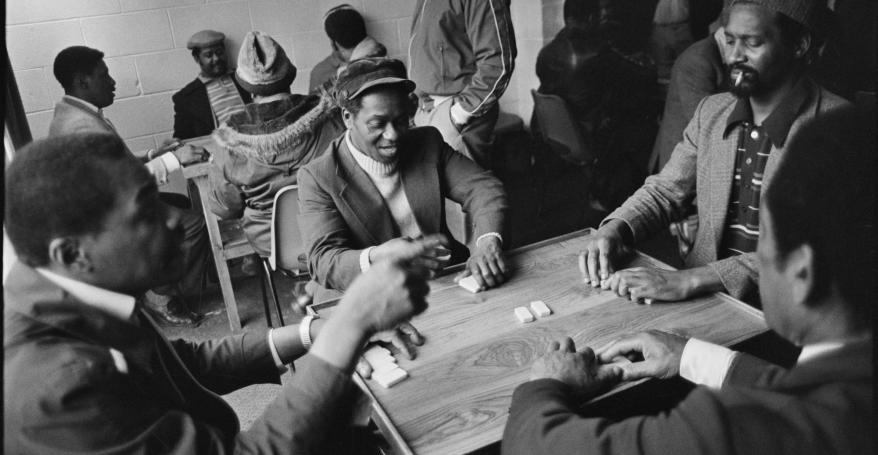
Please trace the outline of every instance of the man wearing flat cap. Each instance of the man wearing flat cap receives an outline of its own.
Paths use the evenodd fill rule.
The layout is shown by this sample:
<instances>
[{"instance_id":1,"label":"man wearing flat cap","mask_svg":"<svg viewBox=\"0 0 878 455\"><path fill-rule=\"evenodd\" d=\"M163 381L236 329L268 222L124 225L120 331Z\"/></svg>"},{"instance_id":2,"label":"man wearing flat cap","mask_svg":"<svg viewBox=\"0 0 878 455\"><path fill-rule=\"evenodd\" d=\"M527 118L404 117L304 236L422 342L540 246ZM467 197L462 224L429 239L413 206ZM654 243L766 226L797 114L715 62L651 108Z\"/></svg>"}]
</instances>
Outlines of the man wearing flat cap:
<instances>
[{"instance_id":1,"label":"man wearing flat cap","mask_svg":"<svg viewBox=\"0 0 878 455\"><path fill-rule=\"evenodd\" d=\"M191 36L187 43L187 47L192 53L193 58L200 68L200 73L195 79L173 95L174 109L174 137L178 139L187 139L208 135L220 124L236 112L240 112L251 99L250 94L242 89L230 72L227 61L224 34L211 30L202 30Z\"/></svg>"},{"instance_id":2,"label":"man wearing flat cap","mask_svg":"<svg viewBox=\"0 0 878 455\"><path fill-rule=\"evenodd\" d=\"M335 140L324 155L299 170L300 225L305 241L310 275L321 284L331 289L344 290L361 273L369 269L373 263L403 255L420 257L420 261L435 270L450 262L457 262L468 260L465 274L472 274L479 285L486 288L498 285L504 280L507 269L502 252L503 233L507 203L502 184L490 173L448 146L434 127L409 128L414 107L409 96L416 84L407 79L404 64L398 60L385 58L368 58L353 62L340 73L333 94L341 109L347 132ZM443 201L446 197L461 204L473 218L475 234L468 248L451 238L447 227Z\"/></svg>"},{"instance_id":3,"label":"man wearing flat cap","mask_svg":"<svg viewBox=\"0 0 878 455\"><path fill-rule=\"evenodd\" d=\"M726 292L758 306L757 284L758 276L755 254L759 232L759 203L761 191L770 187L775 171L784 158L785 146L806 121L846 104L845 100L821 87L805 74L819 41L826 8L819 0L733 0L723 14L725 57L731 91L703 98L661 173L647 178L643 186L606 218L582 255L581 262L585 280L635 301L647 299L666 301L682 300L707 292ZM625 250L684 217L694 200L697 204L698 226L693 247L685 258L687 269L672 271L643 268L616 270Z\"/></svg>"}]
</instances>

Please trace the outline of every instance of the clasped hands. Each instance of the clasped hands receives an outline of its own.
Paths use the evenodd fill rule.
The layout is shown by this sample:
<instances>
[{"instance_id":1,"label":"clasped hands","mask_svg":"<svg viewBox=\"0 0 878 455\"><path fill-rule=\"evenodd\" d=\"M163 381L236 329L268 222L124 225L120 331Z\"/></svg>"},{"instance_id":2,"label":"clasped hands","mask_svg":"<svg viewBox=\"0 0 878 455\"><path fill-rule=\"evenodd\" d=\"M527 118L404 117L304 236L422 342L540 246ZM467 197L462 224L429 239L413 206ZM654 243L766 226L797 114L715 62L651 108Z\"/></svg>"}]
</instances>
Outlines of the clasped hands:
<instances>
[{"instance_id":1,"label":"clasped hands","mask_svg":"<svg viewBox=\"0 0 878 455\"><path fill-rule=\"evenodd\" d=\"M546 354L536 360L531 369L530 380L547 379L554 379L571 387L575 394L583 398L590 398L623 381L629 381L645 378L671 378L678 375L682 353L688 339L671 333L654 330L620 338L595 351L588 347L577 352L572 338L567 337L559 342L552 342Z\"/></svg>"}]
</instances>

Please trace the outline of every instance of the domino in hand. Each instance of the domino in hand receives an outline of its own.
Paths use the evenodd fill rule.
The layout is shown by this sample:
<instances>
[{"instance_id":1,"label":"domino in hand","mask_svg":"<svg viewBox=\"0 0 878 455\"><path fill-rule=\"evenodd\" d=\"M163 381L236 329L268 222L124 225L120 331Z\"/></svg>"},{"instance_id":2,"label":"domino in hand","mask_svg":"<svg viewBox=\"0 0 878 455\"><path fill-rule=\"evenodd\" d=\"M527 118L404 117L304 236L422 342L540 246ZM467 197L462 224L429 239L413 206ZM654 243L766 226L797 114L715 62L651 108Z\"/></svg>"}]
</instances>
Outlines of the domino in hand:
<instances>
[{"instance_id":1,"label":"domino in hand","mask_svg":"<svg viewBox=\"0 0 878 455\"><path fill-rule=\"evenodd\" d=\"M530 302L530 308L533 312L538 318L542 318L552 314L552 310L541 300L539 300Z\"/></svg>"},{"instance_id":2,"label":"domino in hand","mask_svg":"<svg viewBox=\"0 0 878 455\"><path fill-rule=\"evenodd\" d=\"M521 323L528 323L534 321L534 317L529 310L525 307L517 307L514 311L516 316Z\"/></svg>"},{"instance_id":3,"label":"domino in hand","mask_svg":"<svg viewBox=\"0 0 878 455\"><path fill-rule=\"evenodd\" d=\"M389 388L397 384L408 377L408 373L404 370L398 367L391 370L381 371L373 371L372 378L384 388Z\"/></svg>"},{"instance_id":4,"label":"domino in hand","mask_svg":"<svg viewBox=\"0 0 878 455\"><path fill-rule=\"evenodd\" d=\"M472 293L476 293L481 291L482 289L478 284L473 276L470 275L463 278L458 281L458 285L463 288Z\"/></svg>"},{"instance_id":5,"label":"domino in hand","mask_svg":"<svg viewBox=\"0 0 878 455\"><path fill-rule=\"evenodd\" d=\"M388 371L397 368L396 360L387 349L379 346L373 346L362 355L371 367L374 373Z\"/></svg>"}]
</instances>

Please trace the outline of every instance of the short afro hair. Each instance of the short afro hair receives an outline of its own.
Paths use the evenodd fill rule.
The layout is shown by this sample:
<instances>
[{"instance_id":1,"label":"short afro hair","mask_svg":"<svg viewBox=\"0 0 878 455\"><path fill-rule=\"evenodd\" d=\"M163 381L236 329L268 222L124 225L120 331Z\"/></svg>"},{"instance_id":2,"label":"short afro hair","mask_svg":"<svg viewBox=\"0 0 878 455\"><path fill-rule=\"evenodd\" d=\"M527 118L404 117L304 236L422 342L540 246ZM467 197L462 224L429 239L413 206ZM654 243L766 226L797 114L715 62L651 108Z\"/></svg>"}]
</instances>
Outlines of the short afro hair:
<instances>
[{"instance_id":1,"label":"short afro hair","mask_svg":"<svg viewBox=\"0 0 878 455\"><path fill-rule=\"evenodd\" d=\"M367 37L365 23L363 17L354 9L348 5L341 5L341 6L329 11L324 21L324 28L326 33L329 38L345 48L350 48L354 47Z\"/></svg>"},{"instance_id":2,"label":"short afro hair","mask_svg":"<svg viewBox=\"0 0 878 455\"><path fill-rule=\"evenodd\" d=\"M59 52L54 61L53 68L54 76L66 91L70 90L77 75L90 74L95 70L104 56L104 53L96 49L84 46L71 46Z\"/></svg>"},{"instance_id":3,"label":"short afro hair","mask_svg":"<svg viewBox=\"0 0 878 455\"><path fill-rule=\"evenodd\" d=\"M834 288L838 290L847 304L852 320L870 323L876 295L876 230L876 164L875 109L849 107L825 114L804 125L792 138L770 185L765 190L762 200L770 213L777 252L782 261L794 249L808 244L815 253L815 297L824 297Z\"/></svg>"},{"instance_id":4,"label":"short afro hair","mask_svg":"<svg viewBox=\"0 0 878 455\"><path fill-rule=\"evenodd\" d=\"M19 151L7 169L6 180L5 222L8 236L20 260L31 267L43 266L49 263L48 246L52 239L65 236L74 236L100 232L106 216L114 207L117 190L122 179L130 180L134 174L119 166L108 165L125 160L133 161L128 169L134 172L148 172L126 149L122 141L115 136L106 134L79 134L52 137L36 141Z\"/></svg>"}]
</instances>

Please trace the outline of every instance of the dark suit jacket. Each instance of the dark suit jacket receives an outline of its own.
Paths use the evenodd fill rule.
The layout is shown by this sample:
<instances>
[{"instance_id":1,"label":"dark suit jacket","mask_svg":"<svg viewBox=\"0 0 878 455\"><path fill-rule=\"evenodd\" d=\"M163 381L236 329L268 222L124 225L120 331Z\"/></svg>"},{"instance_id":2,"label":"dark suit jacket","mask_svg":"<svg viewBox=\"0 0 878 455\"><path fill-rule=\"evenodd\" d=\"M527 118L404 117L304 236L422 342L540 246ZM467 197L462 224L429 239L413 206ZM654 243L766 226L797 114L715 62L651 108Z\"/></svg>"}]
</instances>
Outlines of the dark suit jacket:
<instances>
[{"instance_id":1,"label":"dark suit jacket","mask_svg":"<svg viewBox=\"0 0 878 455\"><path fill-rule=\"evenodd\" d=\"M378 190L350 153L343 134L331 144L324 155L301 168L298 173L300 214L299 222L305 243L311 276L328 288L342 290L360 273L359 258L362 249L379 244L400 236L399 229ZM423 234L443 233L452 239L446 225L443 198L448 198L463 205L475 224L473 240L488 232L502 232L507 208L506 196L501 182L490 173L449 147L435 127L413 128L399 142L400 170L403 188ZM452 262L465 260L469 252L460 243L452 242Z\"/></svg>"},{"instance_id":2,"label":"dark suit jacket","mask_svg":"<svg viewBox=\"0 0 878 455\"><path fill-rule=\"evenodd\" d=\"M196 78L172 96L174 107L174 137L180 139L188 139L211 134L216 127L215 121L205 85L200 79ZM252 96L241 87L233 75L232 79L244 103L251 103Z\"/></svg>"},{"instance_id":3,"label":"dark suit jacket","mask_svg":"<svg viewBox=\"0 0 878 455\"><path fill-rule=\"evenodd\" d=\"M80 302L32 269L17 262L9 274L5 291L4 332L4 453L66 454L77 453L251 453L283 450L288 453L317 453L340 419L337 413L350 382L348 375L317 358L306 356L293 380L247 432L240 432L237 416L219 395L256 383L279 382L278 371L272 359L264 331L248 332L215 341L196 343L166 340L149 320L143 317L137 325ZM125 373L111 355L111 349L121 353L128 367Z\"/></svg>"},{"instance_id":4,"label":"dark suit jacket","mask_svg":"<svg viewBox=\"0 0 878 455\"><path fill-rule=\"evenodd\" d=\"M697 454L873 454L873 405L872 340L853 344L803 363L788 371L743 354L734 360L721 390L714 391L699 386L671 411L653 416L638 416L615 422L599 418L584 418L576 414L576 400L568 387L559 381L547 379L526 383L515 391L502 445L504 454Z\"/></svg>"}]
</instances>

